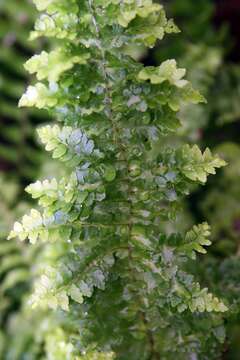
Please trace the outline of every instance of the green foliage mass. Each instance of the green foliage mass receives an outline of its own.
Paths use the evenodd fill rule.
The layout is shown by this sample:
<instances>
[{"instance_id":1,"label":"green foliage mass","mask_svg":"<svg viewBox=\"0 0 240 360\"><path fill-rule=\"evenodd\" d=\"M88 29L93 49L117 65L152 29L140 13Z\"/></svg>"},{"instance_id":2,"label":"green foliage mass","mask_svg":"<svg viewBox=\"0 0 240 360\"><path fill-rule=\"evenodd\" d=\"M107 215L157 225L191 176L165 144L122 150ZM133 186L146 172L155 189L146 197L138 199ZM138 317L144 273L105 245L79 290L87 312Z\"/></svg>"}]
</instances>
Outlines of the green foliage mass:
<instances>
[{"instance_id":1,"label":"green foliage mass","mask_svg":"<svg viewBox=\"0 0 240 360\"><path fill-rule=\"evenodd\" d=\"M195 259L197 253L205 253L209 244L209 226L205 223L194 227L187 232L167 231L164 225L172 222L181 211L182 199L191 191L193 184L204 184L209 174L214 174L216 168L223 167L226 163L207 149L202 153L198 147L185 144L175 147L169 146L167 140L177 132L181 125L177 113L183 104L205 102L203 98L184 77L185 69L178 68L174 59L165 61L157 68L145 67L125 54L122 48L127 44L151 47L167 33L177 33L178 29L171 20L167 20L163 7L149 0L138 2L131 0L46 0L35 0L38 9L42 12L30 37L48 36L57 38L57 48L48 54L44 52L32 58L26 65L30 73L36 73L39 81L35 86L30 86L20 100L20 106L48 109L62 124L44 127L38 131L47 151L67 165L66 176L59 179L47 179L29 186L27 190L39 203L40 210L34 209L15 224L9 238L19 237L22 241L28 238L32 244L42 243L44 247L33 294L30 299L31 306L52 309L46 320L45 332L40 332L44 338L44 354L38 351L33 358L62 359L175 359L218 359L225 337L222 314L228 311L227 301L222 301L200 285L187 268L188 258ZM161 151L155 154L154 146L162 141ZM55 331L50 330L55 321Z\"/></svg>"}]
</instances>

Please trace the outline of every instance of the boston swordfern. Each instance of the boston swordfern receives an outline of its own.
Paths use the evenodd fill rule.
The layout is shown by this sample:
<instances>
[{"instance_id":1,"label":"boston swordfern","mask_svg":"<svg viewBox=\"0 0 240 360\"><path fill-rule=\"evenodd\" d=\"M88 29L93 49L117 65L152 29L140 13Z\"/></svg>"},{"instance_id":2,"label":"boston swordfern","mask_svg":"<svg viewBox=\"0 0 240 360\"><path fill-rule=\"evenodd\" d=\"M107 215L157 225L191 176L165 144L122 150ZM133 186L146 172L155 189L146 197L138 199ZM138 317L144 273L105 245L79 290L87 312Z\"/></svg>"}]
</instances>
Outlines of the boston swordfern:
<instances>
[{"instance_id":1,"label":"boston swordfern","mask_svg":"<svg viewBox=\"0 0 240 360\"><path fill-rule=\"evenodd\" d=\"M178 29L171 20L167 20L163 7L149 0L34 0L37 7L42 12L31 35L32 39L43 36L56 37L56 48L49 53L43 52L27 61L26 68L31 73L36 73L39 82L29 87L20 100L20 106L33 106L46 109L59 120L60 125L46 126L39 130L40 138L53 157L66 164L66 177L59 179L50 179L30 185L27 190L39 203L41 210L33 210L15 225L9 237L24 240L28 238L31 243L42 242L49 251L42 266L43 273L36 282L31 301L32 306L51 307L64 321L62 337L67 342L65 355L52 355L53 359L174 359L216 359L224 341L222 313L228 310L225 304L199 284L187 270L188 259L195 259L197 253L206 253L205 246L210 245L208 224L204 223L184 234L168 231L169 225L181 211L181 199L189 193L194 183L205 184L207 176L226 163L206 150L202 153L198 147L186 145L176 148L169 146L168 137L181 126L177 115L182 103L199 103L205 100L184 78L185 70L177 67L175 60L167 60L158 67L145 67L125 54L125 45L144 45L150 48L167 33L177 33ZM160 143L158 154L151 150Z\"/></svg>"}]
</instances>

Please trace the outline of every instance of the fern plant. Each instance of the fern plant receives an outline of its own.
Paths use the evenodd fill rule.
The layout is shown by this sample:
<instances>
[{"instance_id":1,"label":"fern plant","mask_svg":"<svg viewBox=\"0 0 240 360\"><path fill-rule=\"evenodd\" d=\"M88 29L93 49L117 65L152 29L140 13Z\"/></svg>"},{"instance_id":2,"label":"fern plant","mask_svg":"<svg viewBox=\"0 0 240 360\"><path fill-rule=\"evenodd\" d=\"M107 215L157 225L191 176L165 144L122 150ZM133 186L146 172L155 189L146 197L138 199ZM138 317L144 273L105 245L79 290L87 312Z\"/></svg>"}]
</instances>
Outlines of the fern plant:
<instances>
[{"instance_id":1,"label":"fern plant","mask_svg":"<svg viewBox=\"0 0 240 360\"><path fill-rule=\"evenodd\" d=\"M30 73L36 73L38 81L34 86L30 86L20 100L20 106L48 109L62 124L40 128L39 135L48 152L67 166L66 176L60 179L53 178L30 185L27 190L39 203L41 211L34 209L20 221L16 222L9 238L19 237L23 241L28 238L31 243L45 242L47 256L42 265L42 275L36 282L31 301L32 306L51 307L62 325L62 330L51 341L51 359L173 359L177 354L179 359L200 357L204 359L217 358L224 336L222 313L227 312L227 306L205 288L201 288L192 275L187 273L185 266L188 259L195 259L197 253L206 253L205 247L210 245L208 224L204 223L194 227L185 234L176 231L169 233L165 224L173 220L181 210L181 199L188 194L194 183L205 184L208 174L215 174L215 169L226 164L217 156L213 156L208 148L202 153L197 146L184 145L178 148L168 146L167 138L181 126L177 115L182 103L201 103L205 100L184 78L186 69L178 68L174 59L165 61L158 67L145 67L125 54L122 48L127 44L151 47L167 33L175 33L179 31L172 20L167 20L163 7L149 0L136 1L132 0L34 0L37 7L42 12L31 35L32 39L43 36L55 37L57 46L51 53L43 52L28 60L26 67ZM163 144L160 152L156 157L152 151L156 142ZM57 337L65 347L53 347Z\"/></svg>"}]
</instances>

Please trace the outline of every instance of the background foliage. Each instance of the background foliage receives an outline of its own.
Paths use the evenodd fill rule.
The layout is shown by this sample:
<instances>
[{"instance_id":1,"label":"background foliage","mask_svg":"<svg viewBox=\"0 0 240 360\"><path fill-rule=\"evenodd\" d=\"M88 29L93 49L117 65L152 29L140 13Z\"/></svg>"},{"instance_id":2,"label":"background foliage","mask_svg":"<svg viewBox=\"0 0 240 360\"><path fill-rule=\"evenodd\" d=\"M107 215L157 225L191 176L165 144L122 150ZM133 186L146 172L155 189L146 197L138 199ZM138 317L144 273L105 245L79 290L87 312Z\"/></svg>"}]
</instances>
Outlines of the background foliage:
<instances>
[{"instance_id":1,"label":"background foliage","mask_svg":"<svg viewBox=\"0 0 240 360\"><path fill-rule=\"evenodd\" d=\"M20 97L30 79L23 67L23 64L29 56L40 49L42 45L40 42L28 42L29 33L33 26L35 20L36 12L32 3L26 0L20 1L4 1L0 2L0 17L1 21L0 30L0 120L1 127L0 142L0 325L1 329L0 336L0 359L7 358L6 349L10 339L7 334L7 327L13 315L20 310L24 294L29 293L32 276L31 269L36 257L36 249L31 248L26 244L15 242L5 242L15 217L21 216L29 208L29 200L25 195L24 188L29 182L34 180L41 171L41 166L43 159L47 160L35 136L35 127L44 121L48 121L46 114L33 109L20 111L17 105ZM19 360L23 352L14 358Z\"/></svg>"}]
</instances>

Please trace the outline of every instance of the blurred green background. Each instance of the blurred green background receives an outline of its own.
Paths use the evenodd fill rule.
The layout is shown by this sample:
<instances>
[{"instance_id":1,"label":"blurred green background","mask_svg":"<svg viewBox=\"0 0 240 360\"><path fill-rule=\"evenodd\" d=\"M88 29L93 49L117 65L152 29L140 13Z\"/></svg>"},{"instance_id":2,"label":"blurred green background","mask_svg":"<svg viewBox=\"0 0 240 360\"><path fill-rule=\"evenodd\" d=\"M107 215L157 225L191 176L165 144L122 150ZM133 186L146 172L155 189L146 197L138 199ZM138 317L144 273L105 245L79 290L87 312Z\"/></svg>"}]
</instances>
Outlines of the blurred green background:
<instances>
[{"instance_id":1,"label":"blurred green background","mask_svg":"<svg viewBox=\"0 0 240 360\"><path fill-rule=\"evenodd\" d=\"M184 211L175 225L187 230L192 224L207 220L211 226L213 244L207 255L198 262L198 268L192 269L201 282L217 294L222 294L227 298L235 297L231 317L226 320L227 338L223 359L240 359L240 303L239 299L240 288L240 112L240 1L236 0L170 0L160 2L165 5L169 17L173 17L182 31L181 36L169 36L154 49L147 53L145 49L133 48L126 49L130 54L147 65L157 65L168 58L176 58L180 66L188 68L188 77L207 99L208 104L183 107L179 115L183 125L179 135L168 140L173 144L184 142L198 143L201 148L210 147L228 162L228 166L211 179L205 187L193 189L191 196L183 203ZM25 296L31 287L33 279L33 267L37 257L38 250L21 243L6 240L8 232L14 220L20 217L31 204L24 192L25 186L38 178L43 178L45 174L58 172L38 143L35 128L41 124L51 121L45 112L17 108L18 100L31 80L23 68L23 64L31 55L51 46L42 40L37 42L28 42L28 35L33 26L36 13L30 0L0 0L0 192L0 359L15 360L24 360L41 359L41 346L36 344L35 333L38 319L26 318L23 305Z\"/></svg>"}]
</instances>

